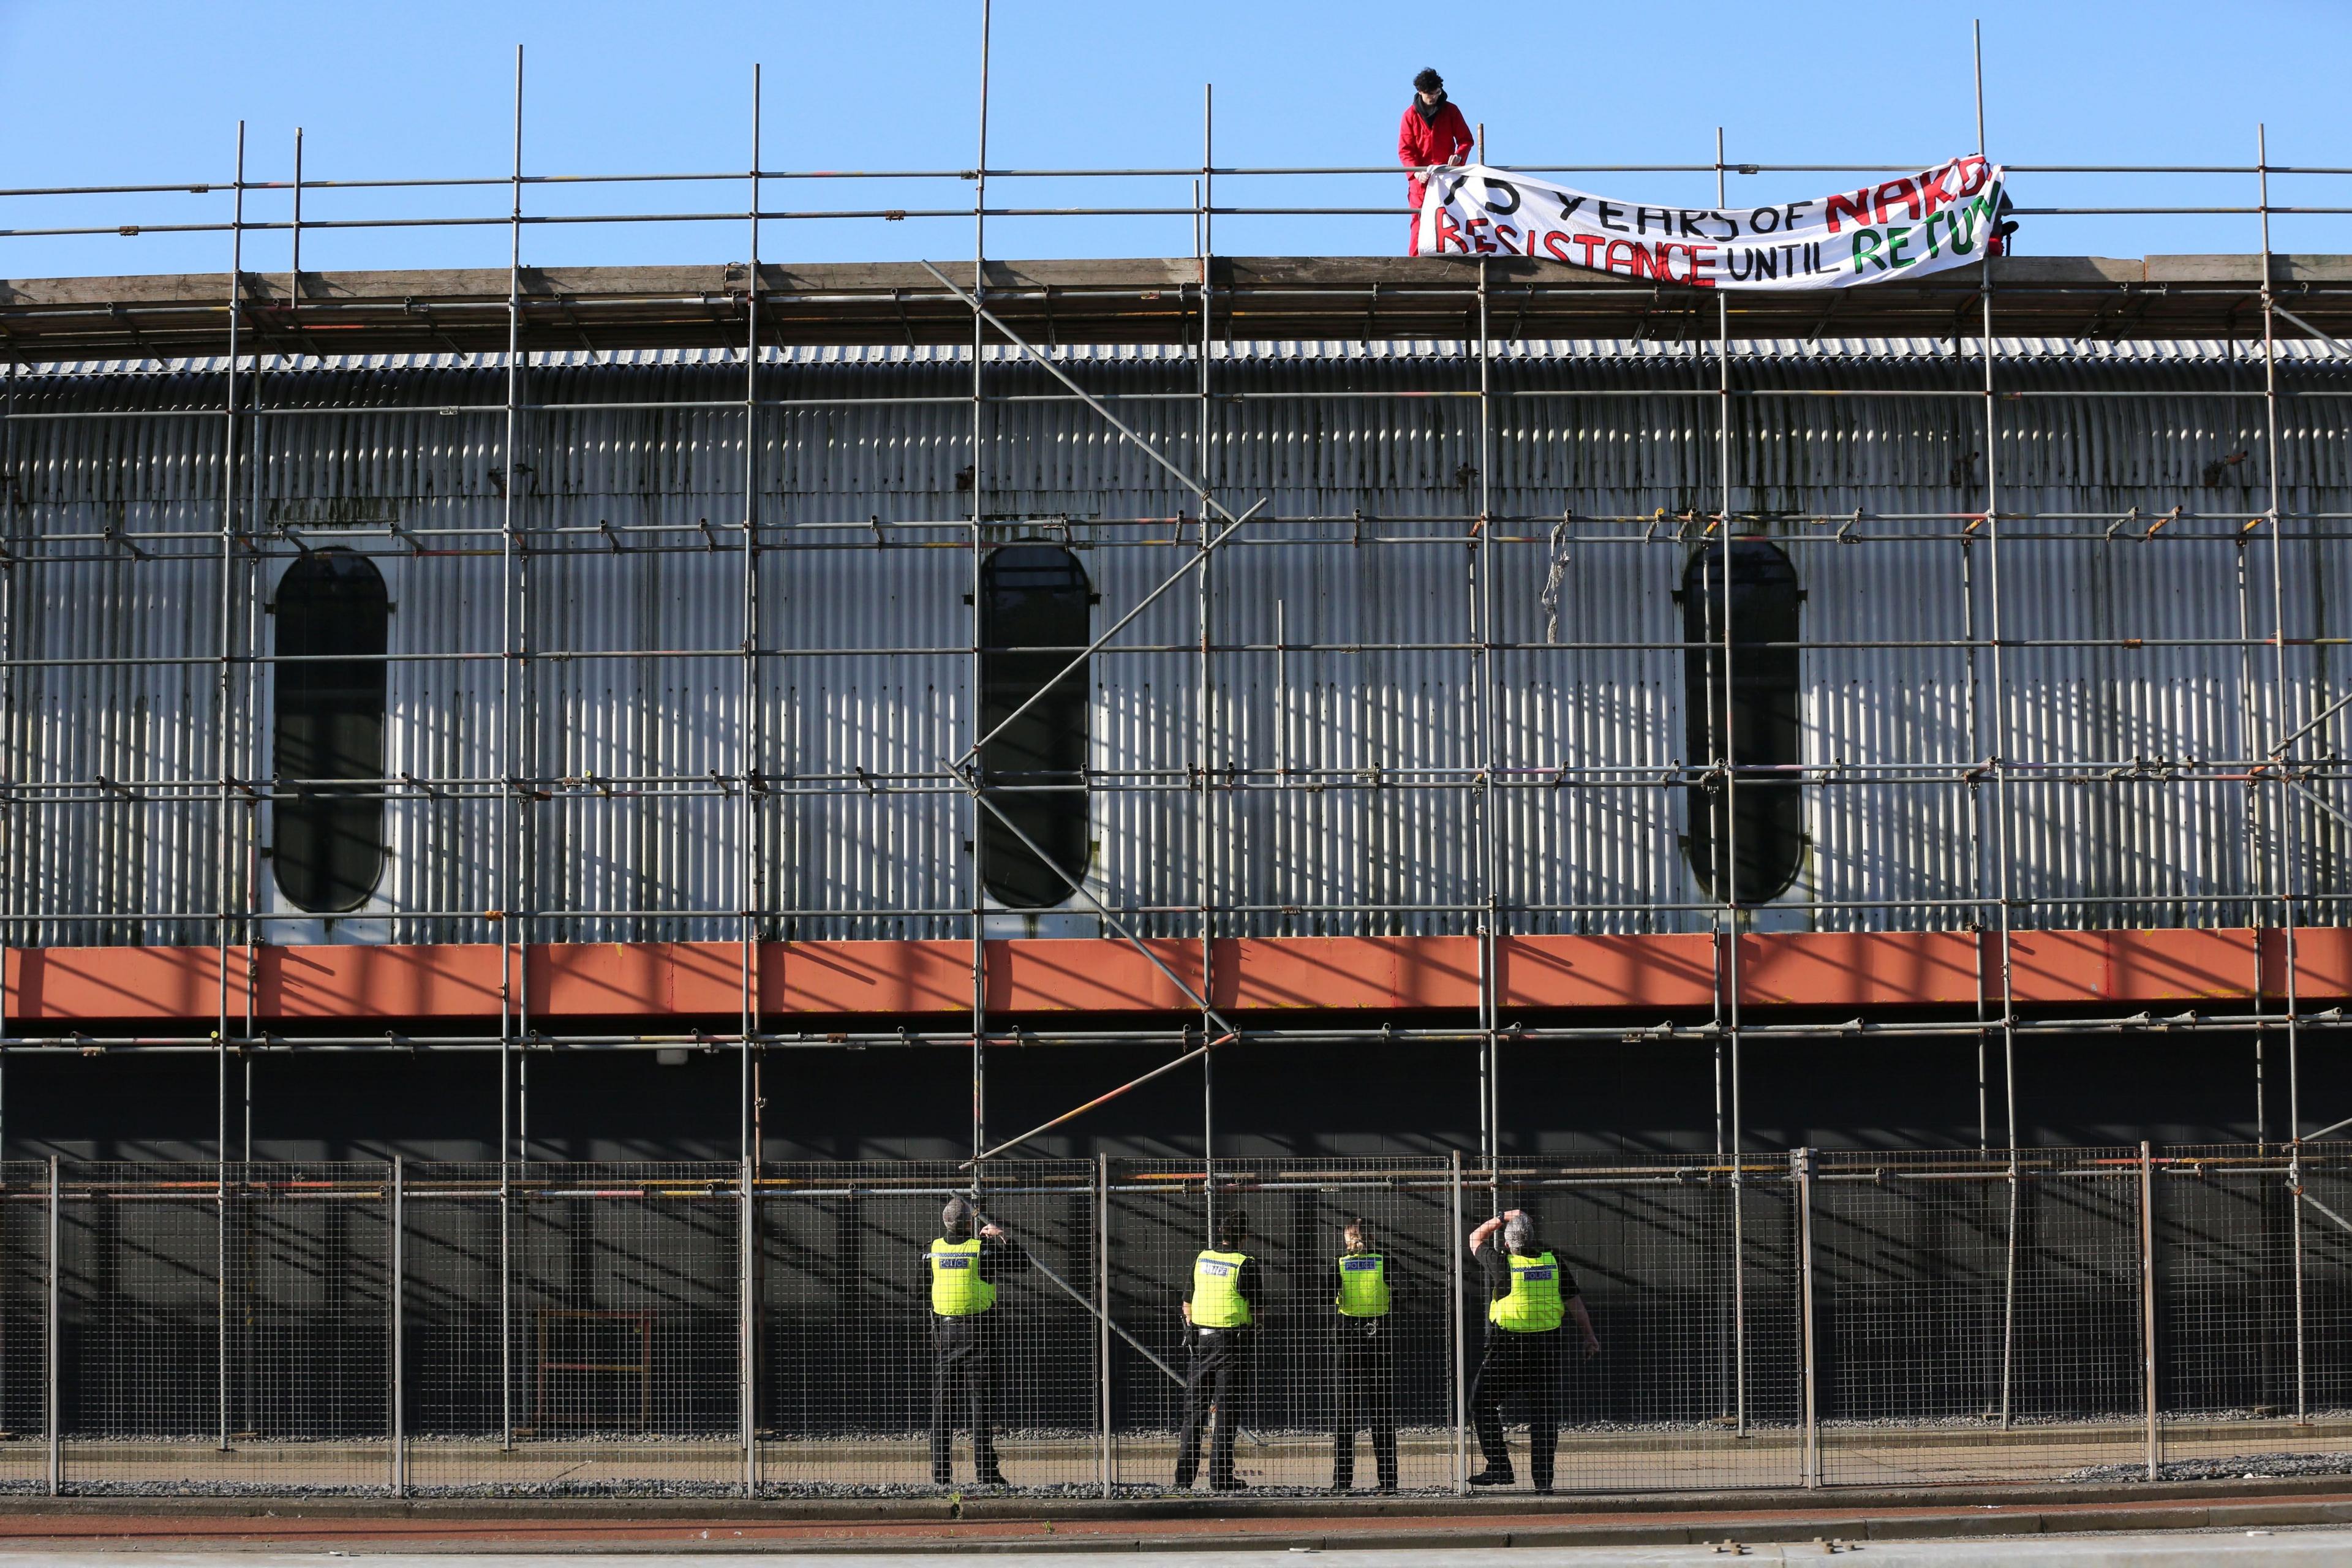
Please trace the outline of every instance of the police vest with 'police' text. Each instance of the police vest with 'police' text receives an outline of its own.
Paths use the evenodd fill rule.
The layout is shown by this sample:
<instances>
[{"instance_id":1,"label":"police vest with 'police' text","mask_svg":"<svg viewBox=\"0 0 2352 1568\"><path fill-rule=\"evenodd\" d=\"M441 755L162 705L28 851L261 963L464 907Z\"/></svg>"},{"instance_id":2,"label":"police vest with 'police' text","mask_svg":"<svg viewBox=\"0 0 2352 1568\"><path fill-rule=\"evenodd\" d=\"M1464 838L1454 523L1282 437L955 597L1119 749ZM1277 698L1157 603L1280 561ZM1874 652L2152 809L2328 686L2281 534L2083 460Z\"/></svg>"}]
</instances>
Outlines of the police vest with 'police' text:
<instances>
[{"instance_id":1,"label":"police vest with 'police' text","mask_svg":"<svg viewBox=\"0 0 2352 1568\"><path fill-rule=\"evenodd\" d=\"M995 1302L995 1287L980 1277L981 1240L977 1237L959 1243L936 1238L928 1256L931 1283L931 1308L936 1315L944 1318L976 1317L989 1310Z\"/></svg>"},{"instance_id":2,"label":"police vest with 'police' text","mask_svg":"<svg viewBox=\"0 0 2352 1568\"><path fill-rule=\"evenodd\" d=\"M1548 1250L1534 1257L1508 1254L1511 1279L1510 1294L1492 1300L1488 1314L1490 1322L1508 1331L1531 1332L1559 1329L1565 1313L1559 1281L1560 1271L1555 1255Z\"/></svg>"},{"instance_id":3,"label":"police vest with 'police' text","mask_svg":"<svg viewBox=\"0 0 2352 1568\"><path fill-rule=\"evenodd\" d=\"M1333 1305L1342 1316L1356 1318L1375 1318L1387 1315L1391 1310L1391 1295L1385 1278L1385 1259L1378 1253L1345 1254L1338 1260L1339 1289Z\"/></svg>"},{"instance_id":4,"label":"police vest with 'police' text","mask_svg":"<svg viewBox=\"0 0 2352 1568\"><path fill-rule=\"evenodd\" d=\"M1200 1253L1195 1263L1191 1320L1194 1326L1223 1329L1247 1326L1253 1322L1250 1305L1238 1288L1241 1270L1249 1258L1245 1253L1211 1250Z\"/></svg>"}]
</instances>

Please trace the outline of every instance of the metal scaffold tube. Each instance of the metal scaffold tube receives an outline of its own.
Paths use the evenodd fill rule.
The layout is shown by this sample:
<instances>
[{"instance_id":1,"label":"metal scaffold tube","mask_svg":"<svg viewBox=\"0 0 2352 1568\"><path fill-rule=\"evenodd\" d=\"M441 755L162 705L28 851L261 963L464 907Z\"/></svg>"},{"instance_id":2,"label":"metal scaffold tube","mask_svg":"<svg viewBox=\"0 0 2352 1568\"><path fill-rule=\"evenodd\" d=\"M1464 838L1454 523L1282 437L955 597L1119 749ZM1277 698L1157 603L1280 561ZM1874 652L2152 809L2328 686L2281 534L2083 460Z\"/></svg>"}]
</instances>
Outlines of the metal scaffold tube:
<instances>
[{"instance_id":1,"label":"metal scaffold tube","mask_svg":"<svg viewBox=\"0 0 2352 1568\"><path fill-rule=\"evenodd\" d=\"M1196 527L1195 620L1198 651L1193 706L1195 717L1195 884L1198 901L1197 951L1202 998L1215 995L1216 879L1235 870L1230 853L1219 853L1232 842L1230 824L1221 820L1217 776L1216 737L1221 729L1212 658L1214 595L1207 507L1203 504ZM1213 178L1213 88L1202 85L1202 172L1194 196L1202 205L1195 219L1202 329L1199 349L1195 468L1203 495L1215 482L1211 375L1213 242L1208 185ZM1205 1172L1202 1245L1214 1247L1217 1225L1215 1056L1206 1049L1202 1053L1202 1151ZM1199 1016L1204 1042L1222 1026L1205 1004ZM1241 526L1237 521L1226 530L1228 536Z\"/></svg>"},{"instance_id":2,"label":"metal scaffold tube","mask_svg":"<svg viewBox=\"0 0 2352 1568\"><path fill-rule=\"evenodd\" d=\"M522 204L524 52L520 45L515 49L508 268L508 342L503 380L505 395L500 502L500 653L498 718L503 797L493 819L503 910L488 911L499 946L499 1339L501 1448L514 1447L516 1376L514 1306L515 1246L514 1178L525 1066L517 1057L518 1037L528 1026L528 965L510 932L528 930L520 914L527 900L526 837L520 818L526 810L514 782L524 772L522 731L518 710L517 680L530 680L530 668L520 650L529 645L519 581L520 541L516 519L521 471L519 445L521 374L520 243Z\"/></svg>"},{"instance_id":3,"label":"metal scaffold tube","mask_svg":"<svg viewBox=\"0 0 2352 1568\"><path fill-rule=\"evenodd\" d=\"M230 962L234 840L229 825L234 722L232 678L233 563L238 529L240 388L237 347L238 331L244 314L242 250L245 178L245 123L240 120L236 132L227 310L229 318L224 409L215 711L218 785L215 804L217 847L214 962L216 974L215 1065L215 1414L217 1447L225 1453L230 1447L229 1265L229 1183Z\"/></svg>"},{"instance_id":4,"label":"metal scaffold tube","mask_svg":"<svg viewBox=\"0 0 2352 1568\"><path fill-rule=\"evenodd\" d=\"M970 647L967 660L967 720L973 738L964 756L975 760L986 737L982 732L986 699L982 650L986 626L986 487L989 479L987 408L985 401L987 156L992 0L982 0L977 116L977 153L974 174L971 395ZM964 824L963 865L969 879L969 932L971 1002L971 1142L973 1197L980 1196L987 1143L986 1080L988 1034L986 925L987 895L982 858L984 800L975 787ZM946 277L933 269L941 283L953 290Z\"/></svg>"},{"instance_id":5,"label":"metal scaffold tube","mask_svg":"<svg viewBox=\"0 0 2352 1568\"><path fill-rule=\"evenodd\" d=\"M1732 1400L1735 1431L1744 1437L1748 1430L1747 1272L1740 954L1738 761L1732 748L1736 712L1732 580L1735 570L1728 297L1717 294L1717 457L1719 499L1715 532L1719 569L1717 573L1720 688L1709 687L1708 701L1722 703L1709 728L1719 726L1706 767L1722 780L1722 850L1716 861L1714 896L1721 907L1717 918L1721 980L1716 1022L1723 1036L1724 1052L1718 1058L1728 1076L1731 1309ZM1723 127L1716 129L1717 203L1720 208L1727 200Z\"/></svg>"},{"instance_id":6,"label":"metal scaffold tube","mask_svg":"<svg viewBox=\"0 0 2352 1568\"><path fill-rule=\"evenodd\" d=\"M754 64L751 82L749 211L750 258L746 274L743 424L744 561L741 585L742 660L738 695L737 857L741 1037L738 1047L738 1157L741 1166L738 1258L738 1441L741 1453L740 1493L750 1498L759 1488L760 1260L756 1176L762 1157L755 1039L760 1031L761 1008L761 923L769 902L761 812L764 701L761 685L760 318L761 256L761 68Z\"/></svg>"}]
</instances>

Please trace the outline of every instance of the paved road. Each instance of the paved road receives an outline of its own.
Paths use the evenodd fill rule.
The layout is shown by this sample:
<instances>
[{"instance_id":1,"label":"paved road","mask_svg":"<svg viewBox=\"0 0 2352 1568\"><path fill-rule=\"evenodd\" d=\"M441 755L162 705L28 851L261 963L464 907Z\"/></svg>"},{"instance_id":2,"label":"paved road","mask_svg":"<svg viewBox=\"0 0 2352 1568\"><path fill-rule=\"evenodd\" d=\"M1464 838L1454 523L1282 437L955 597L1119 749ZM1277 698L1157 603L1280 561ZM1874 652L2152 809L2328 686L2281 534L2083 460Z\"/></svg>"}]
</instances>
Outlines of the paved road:
<instances>
[{"instance_id":1,"label":"paved road","mask_svg":"<svg viewBox=\"0 0 2352 1568\"><path fill-rule=\"evenodd\" d=\"M1709 1546L1302 1551L1121 1552L1117 1561L1141 1568L1293 1568L1310 1558L1318 1568L1723 1568L1734 1562L1772 1564L1850 1558L1855 1568L2193 1568L2218 1563L2232 1568L2338 1568L2352 1561L2352 1530L2283 1530L2275 1531L2198 1531L1870 1543L1836 1549L1822 1543L1755 1544L1734 1555ZM457 1568L450 1555L318 1549L292 1551L57 1550L0 1550L0 1568L332 1568L344 1563L372 1568ZM611 1554L464 1552L463 1568L709 1568L739 1558L716 1540L710 1552ZM937 1568L943 1559L928 1553L788 1554L793 1568L884 1568L895 1564ZM989 1568L1069 1568L1085 1560L1066 1552L988 1554Z\"/></svg>"}]
</instances>

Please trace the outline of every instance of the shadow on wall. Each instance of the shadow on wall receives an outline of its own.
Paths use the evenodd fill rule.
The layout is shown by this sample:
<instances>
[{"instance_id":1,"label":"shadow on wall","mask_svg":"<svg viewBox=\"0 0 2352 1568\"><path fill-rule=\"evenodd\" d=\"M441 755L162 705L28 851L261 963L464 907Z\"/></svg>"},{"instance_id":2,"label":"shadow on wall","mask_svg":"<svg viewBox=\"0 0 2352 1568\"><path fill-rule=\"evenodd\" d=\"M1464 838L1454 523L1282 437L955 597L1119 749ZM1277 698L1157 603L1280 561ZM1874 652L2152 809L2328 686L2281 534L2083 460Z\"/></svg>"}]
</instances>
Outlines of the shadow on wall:
<instances>
[{"instance_id":1,"label":"shadow on wall","mask_svg":"<svg viewBox=\"0 0 2352 1568\"><path fill-rule=\"evenodd\" d=\"M1476 1054L1471 1047L1370 1044L1347 1047L1232 1047L1215 1057L1215 1125L1220 1155L1443 1154L1479 1147ZM499 1061L492 1052L266 1058L250 1063L252 1152L260 1159L489 1159L497 1155ZM1744 1045L1744 1112L1749 1147L1972 1148L1979 1141L1978 1053L1973 1042L1874 1040L1867 1044ZM2027 1141L2039 1143L2195 1142L2256 1139L2255 1047L2249 1040L2206 1037L2193 1042L2021 1039L2016 1098ZM1715 1050L1704 1043L1507 1044L1500 1074L1506 1151L1519 1155L1712 1150L1716 1139ZM775 1051L761 1064L767 1159L960 1159L971 1152L970 1054L959 1049ZM665 1066L649 1051L536 1055L526 1061L528 1151L533 1158L590 1161L733 1159L737 1148L738 1058L724 1048ZM215 1152L217 1079L210 1055L59 1055L6 1062L5 1155L145 1161L209 1159ZM989 1133L1001 1141L1164 1063L1165 1047L1024 1048L996 1049L988 1062ZM1202 1076L1191 1067L1140 1088L1021 1152L1044 1157L1196 1155L1201 1146ZM2352 1112L2352 1063L2306 1049L2302 1069L2306 1125ZM2266 1134L2285 1135L2284 1045L2267 1045ZM233 1154L242 1148L247 1107L246 1068L231 1061L228 1110ZM2005 1102L1995 1042L1985 1098L1998 1143Z\"/></svg>"}]
</instances>

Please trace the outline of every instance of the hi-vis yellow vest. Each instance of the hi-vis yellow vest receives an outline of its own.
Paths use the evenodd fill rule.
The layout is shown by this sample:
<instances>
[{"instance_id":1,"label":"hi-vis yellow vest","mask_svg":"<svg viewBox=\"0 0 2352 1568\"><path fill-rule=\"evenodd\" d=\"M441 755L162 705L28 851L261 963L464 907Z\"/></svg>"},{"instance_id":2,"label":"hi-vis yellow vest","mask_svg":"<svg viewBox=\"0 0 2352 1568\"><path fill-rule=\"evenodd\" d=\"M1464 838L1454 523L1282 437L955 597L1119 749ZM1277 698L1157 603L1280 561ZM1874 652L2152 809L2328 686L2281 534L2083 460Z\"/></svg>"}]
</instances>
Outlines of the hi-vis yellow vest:
<instances>
[{"instance_id":1,"label":"hi-vis yellow vest","mask_svg":"<svg viewBox=\"0 0 2352 1568\"><path fill-rule=\"evenodd\" d=\"M1548 1250L1533 1258L1513 1254L1507 1256L1512 1276L1510 1293L1489 1302L1489 1321L1508 1331L1544 1331L1559 1328L1564 1317L1564 1305L1559 1286L1559 1269L1554 1254Z\"/></svg>"},{"instance_id":2,"label":"hi-vis yellow vest","mask_svg":"<svg viewBox=\"0 0 2352 1568\"><path fill-rule=\"evenodd\" d=\"M1203 1251L1197 1256L1194 1272L1191 1321L1195 1326L1212 1328L1235 1328L1252 1324L1250 1303L1241 1294L1237 1284L1242 1266L1248 1261L1248 1255L1237 1252Z\"/></svg>"},{"instance_id":3,"label":"hi-vis yellow vest","mask_svg":"<svg viewBox=\"0 0 2352 1568\"><path fill-rule=\"evenodd\" d=\"M987 1311L995 1304L995 1287L980 1277L979 1267L982 1242L977 1237L959 1243L936 1238L928 1256L931 1279L931 1308L936 1315L946 1318L975 1317Z\"/></svg>"},{"instance_id":4,"label":"hi-vis yellow vest","mask_svg":"<svg viewBox=\"0 0 2352 1568\"><path fill-rule=\"evenodd\" d=\"M1357 1318L1374 1318L1387 1315L1391 1310L1391 1294L1385 1279L1384 1256L1375 1253L1343 1255L1338 1261L1339 1290L1333 1305L1341 1315Z\"/></svg>"}]
</instances>

